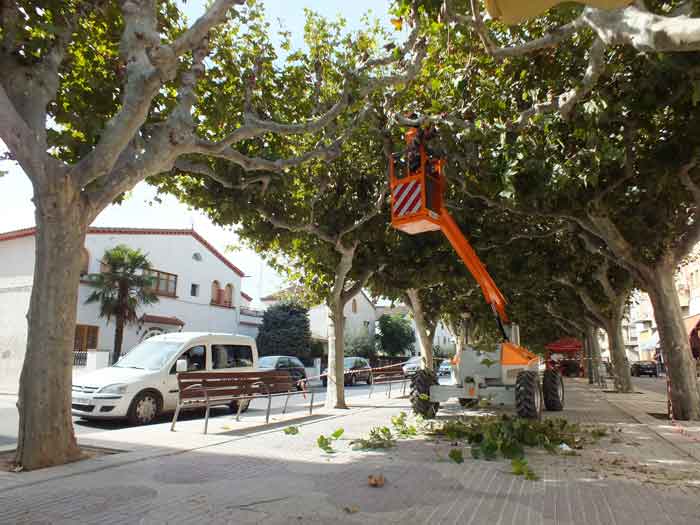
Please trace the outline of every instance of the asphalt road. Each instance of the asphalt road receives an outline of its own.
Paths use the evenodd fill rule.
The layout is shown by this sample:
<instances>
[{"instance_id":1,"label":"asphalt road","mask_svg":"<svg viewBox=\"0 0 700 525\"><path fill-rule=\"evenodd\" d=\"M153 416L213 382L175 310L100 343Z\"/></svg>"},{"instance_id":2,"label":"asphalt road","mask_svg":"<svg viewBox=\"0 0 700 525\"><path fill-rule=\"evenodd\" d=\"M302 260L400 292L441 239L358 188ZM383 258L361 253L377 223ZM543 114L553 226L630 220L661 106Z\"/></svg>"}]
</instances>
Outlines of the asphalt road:
<instances>
[{"instance_id":1,"label":"asphalt road","mask_svg":"<svg viewBox=\"0 0 700 525\"><path fill-rule=\"evenodd\" d=\"M16 397L0 395L0 448L15 445L19 420L15 405ZM124 420L88 421L73 417L75 432L79 435L118 429L128 426ZM367 396L370 388L364 384L346 388L346 399L358 396ZM299 410L306 410L309 401L300 396L292 396L289 401L288 411L294 410L293 406L299 406ZM203 417L203 411L185 411L180 415L179 420L195 419ZM229 415L228 409L224 407L212 408L211 417L219 417ZM317 387L316 390L314 404L325 401L325 388ZM266 400L261 399L250 402L253 408L266 409ZM284 397L273 398L272 408L282 408L284 401ZM159 422L169 421L173 414L166 414L161 417ZM386 387L380 386L374 395L382 395L379 391Z\"/></svg>"}]
</instances>

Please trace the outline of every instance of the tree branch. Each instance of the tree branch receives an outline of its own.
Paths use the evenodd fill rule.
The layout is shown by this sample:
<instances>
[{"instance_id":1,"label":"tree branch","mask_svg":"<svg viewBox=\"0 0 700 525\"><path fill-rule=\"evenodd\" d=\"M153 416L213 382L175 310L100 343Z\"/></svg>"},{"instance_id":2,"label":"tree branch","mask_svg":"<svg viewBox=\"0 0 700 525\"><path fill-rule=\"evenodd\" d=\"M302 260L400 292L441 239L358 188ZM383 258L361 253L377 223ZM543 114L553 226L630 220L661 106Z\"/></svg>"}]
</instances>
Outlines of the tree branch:
<instances>
[{"instance_id":1,"label":"tree branch","mask_svg":"<svg viewBox=\"0 0 700 525\"><path fill-rule=\"evenodd\" d=\"M172 51L176 56L180 56L192 49L198 47L203 40L208 37L210 30L226 21L229 11L236 5L241 5L245 3L245 0L216 0L198 20L171 44Z\"/></svg>"},{"instance_id":2,"label":"tree branch","mask_svg":"<svg viewBox=\"0 0 700 525\"><path fill-rule=\"evenodd\" d=\"M637 5L632 5L623 9L608 10L589 8L584 9L582 17L588 27L590 27L607 46L620 45L628 45L642 52L683 52L700 50L700 19L690 17L686 15L674 16L662 16L651 13Z\"/></svg>"},{"instance_id":3,"label":"tree branch","mask_svg":"<svg viewBox=\"0 0 700 525\"><path fill-rule=\"evenodd\" d=\"M694 214L694 221L688 232L680 239L673 252L674 262L676 263L686 256L700 240L700 188L692 179L689 173L697 167L698 158L695 155L689 162L683 165L678 174L680 181L692 196L695 203Z\"/></svg>"}]
</instances>

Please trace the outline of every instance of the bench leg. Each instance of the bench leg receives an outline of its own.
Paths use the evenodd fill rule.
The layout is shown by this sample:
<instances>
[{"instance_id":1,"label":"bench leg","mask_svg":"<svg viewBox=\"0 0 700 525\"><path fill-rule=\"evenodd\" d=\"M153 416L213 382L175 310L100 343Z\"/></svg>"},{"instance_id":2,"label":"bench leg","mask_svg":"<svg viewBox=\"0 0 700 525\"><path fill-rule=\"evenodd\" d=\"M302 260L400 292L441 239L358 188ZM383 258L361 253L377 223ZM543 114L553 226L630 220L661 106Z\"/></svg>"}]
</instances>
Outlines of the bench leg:
<instances>
[{"instance_id":1,"label":"bench leg","mask_svg":"<svg viewBox=\"0 0 700 525\"><path fill-rule=\"evenodd\" d=\"M206 435L208 431L208 422L210 411L210 407L207 401L206 408L205 417L204 434Z\"/></svg>"},{"instance_id":2,"label":"bench leg","mask_svg":"<svg viewBox=\"0 0 700 525\"><path fill-rule=\"evenodd\" d=\"M312 415L313 406L314 398L314 392L315 391L311 390L310 402L309 409L309 415Z\"/></svg>"},{"instance_id":3,"label":"bench leg","mask_svg":"<svg viewBox=\"0 0 700 525\"><path fill-rule=\"evenodd\" d=\"M269 421L269 419L271 407L271 396L272 395L268 394L268 403L266 415L266 425Z\"/></svg>"},{"instance_id":4,"label":"bench leg","mask_svg":"<svg viewBox=\"0 0 700 525\"><path fill-rule=\"evenodd\" d=\"M389 387L387 391L387 396L390 400L391 396L392 384L393 383L389 382Z\"/></svg>"},{"instance_id":5,"label":"bench leg","mask_svg":"<svg viewBox=\"0 0 700 525\"><path fill-rule=\"evenodd\" d=\"M171 432L174 431L175 431L175 425L179 415L180 407L181 405L178 403L174 414L171 426Z\"/></svg>"},{"instance_id":6,"label":"bench leg","mask_svg":"<svg viewBox=\"0 0 700 525\"><path fill-rule=\"evenodd\" d=\"M406 382L405 380L402 384L402 397L405 397L406 393Z\"/></svg>"},{"instance_id":7,"label":"bench leg","mask_svg":"<svg viewBox=\"0 0 700 525\"><path fill-rule=\"evenodd\" d=\"M284 406L283 410L283 414L286 414L286 410L288 405L288 403L291 393L288 393L287 397L286 397Z\"/></svg>"},{"instance_id":8,"label":"bench leg","mask_svg":"<svg viewBox=\"0 0 700 525\"><path fill-rule=\"evenodd\" d=\"M240 416L242 408L243 400L239 399L238 402L238 407L237 411L236 420L237 422L240 421Z\"/></svg>"},{"instance_id":9,"label":"bench leg","mask_svg":"<svg viewBox=\"0 0 700 525\"><path fill-rule=\"evenodd\" d=\"M368 395L368 399L372 397L371 396L373 392L374 384L374 380L370 385L370 387Z\"/></svg>"}]
</instances>

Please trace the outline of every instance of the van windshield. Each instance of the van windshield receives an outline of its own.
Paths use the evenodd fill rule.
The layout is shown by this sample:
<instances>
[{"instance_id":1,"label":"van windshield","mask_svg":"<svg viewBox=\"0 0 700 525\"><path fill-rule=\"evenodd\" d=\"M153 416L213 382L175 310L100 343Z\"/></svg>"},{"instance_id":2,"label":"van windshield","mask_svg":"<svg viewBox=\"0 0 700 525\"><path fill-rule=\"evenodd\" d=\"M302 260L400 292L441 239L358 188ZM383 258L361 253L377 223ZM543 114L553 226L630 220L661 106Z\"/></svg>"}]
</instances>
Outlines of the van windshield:
<instances>
[{"instance_id":1,"label":"van windshield","mask_svg":"<svg viewBox=\"0 0 700 525\"><path fill-rule=\"evenodd\" d=\"M159 370L183 347L181 342L153 340L151 339L142 342L129 351L127 354L120 358L118 362L113 365L114 367L150 370Z\"/></svg>"}]
</instances>

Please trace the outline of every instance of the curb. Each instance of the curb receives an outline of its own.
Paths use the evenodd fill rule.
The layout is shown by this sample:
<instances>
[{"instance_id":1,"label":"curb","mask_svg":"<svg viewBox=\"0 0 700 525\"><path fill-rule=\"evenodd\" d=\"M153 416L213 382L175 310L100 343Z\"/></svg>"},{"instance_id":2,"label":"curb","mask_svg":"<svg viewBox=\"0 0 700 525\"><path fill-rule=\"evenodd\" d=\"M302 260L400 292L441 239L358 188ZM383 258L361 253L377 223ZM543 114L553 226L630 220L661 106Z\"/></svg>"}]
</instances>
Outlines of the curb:
<instances>
[{"instance_id":1,"label":"curb","mask_svg":"<svg viewBox=\"0 0 700 525\"><path fill-rule=\"evenodd\" d=\"M700 447L695 447L689 444L684 443L677 439L672 439L666 434L661 432L658 428L662 423L657 419L649 415L645 411L630 408L629 406L612 399L612 395L603 393L608 402L648 429L664 441L672 446L679 451L700 463ZM635 390L645 395L653 394L655 397L658 393L639 388L635 388ZM666 426L673 428L670 420Z\"/></svg>"}]
</instances>

